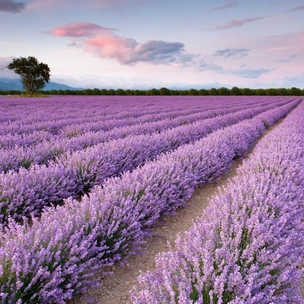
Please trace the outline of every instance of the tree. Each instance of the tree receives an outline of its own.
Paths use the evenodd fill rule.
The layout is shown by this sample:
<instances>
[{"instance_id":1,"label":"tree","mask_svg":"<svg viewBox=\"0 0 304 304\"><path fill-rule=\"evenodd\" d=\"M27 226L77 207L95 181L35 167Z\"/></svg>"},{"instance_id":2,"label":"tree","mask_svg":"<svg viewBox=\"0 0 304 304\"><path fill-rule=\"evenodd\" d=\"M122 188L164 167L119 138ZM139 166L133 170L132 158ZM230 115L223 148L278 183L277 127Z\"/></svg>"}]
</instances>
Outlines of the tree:
<instances>
[{"instance_id":1,"label":"tree","mask_svg":"<svg viewBox=\"0 0 304 304\"><path fill-rule=\"evenodd\" d=\"M264 91L266 91L266 95L269 96L277 96L278 94L277 89L275 88L269 88Z\"/></svg>"},{"instance_id":2,"label":"tree","mask_svg":"<svg viewBox=\"0 0 304 304\"><path fill-rule=\"evenodd\" d=\"M292 87L291 89L290 87L290 95L296 96L300 96L302 92L301 91L300 89L296 87Z\"/></svg>"},{"instance_id":3,"label":"tree","mask_svg":"<svg viewBox=\"0 0 304 304\"><path fill-rule=\"evenodd\" d=\"M230 95L230 90L229 89L225 87L222 87L218 89L219 95L225 96L226 95Z\"/></svg>"},{"instance_id":4,"label":"tree","mask_svg":"<svg viewBox=\"0 0 304 304\"><path fill-rule=\"evenodd\" d=\"M125 90L120 88L116 89L116 95L126 95Z\"/></svg>"},{"instance_id":5,"label":"tree","mask_svg":"<svg viewBox=\"0 0 304 304\"><path fill-rule=\"evenodd\" d=\"M158 89L154 88L150 89L152 90L147 90L146 94L149 95L155 96L156 95L160 95L160 93Z\"/></svg>"},{"instance_id":6,"label":"tree","mask_svg":"<svg viewBox=\"0 0 304 304\"><path fill-rule=\"evenodd\" d=\"M284 96L288 96L289 94L289 90L288 90L285 88L278 88L277 91L278 95Z\"/></svg>"},{"instance_id":7,"label":"tree","mask_svg":"<svg viewBox=\"0 0 304 304\"><path fill-rule=\"evenodd\" d=\"M253 91L249 88L241 88L240 91L241 89L241 94L247 96L253 95Z\"/></svg>"},{"instance_id":8,"label":"tree","mask_svg":"<svg viewBox=\"0 0 304 304\"><path fill-rule=\"evenodd\" d=\"M165 96L166 95L170 95L170 90L169 89L165 87L161 87L159 91L160 93L160 95Z\"/></svg>"},{"instance_id":9,"label":"tree","mask_svg":"<svg viewBox=\"0 0 304 304\"><path fill-rule=\"evenodd\" d=\"M209 90L209 94L213 96L214 95L219 95L219 93L217 89L216 88L212 88Z\"/></svg>"},{"instance_id":10,"label":"tree","mask_svg":"<svg viewBox=\"0 0 304 304\"><path fill-rule=\"evenodd\" d=\"M258 95L262 96L266 95L266 90L262 88L257 89L255 91L256 95Z\"/></svg>"},{"instance_id":11,"label":"tree","mask_svg":"<svg viewBox=\"0 0 304 304\"><path fill-rule=\"evenodd\" d=\"M21 76L21 81L24 89L28 92L31 97L35 91L42 89L45 85L50 79L50 69L47 64L43 63L39 63L35 57L30 56L27 58L21 57L13 60L7 67L8 69L12 70L17 74Z\"/></svg>"},{"instance_id":12,"label":"tree","mask_svg":"<svg viewBox=\"0 0 304 304\"><path fill-rule=\"evenodd\" d=\"M242 95L242 93L240 89L238 87L234 86L235 87L232 87L230 91L230 95L234 95L239 96L237 95Z\"/></svg>"},{"instance_id":13,"label":"tree","mask_svg":"<svg viewBox=\"0 0 304 304\"><path fill-rule=\"evenodd\" d=\"M95 87L92 91L92 95L101 95L101 93L100 89L96 88Z\"/></svg>"},{"instance_id":14,"label":"tree","mask_svg":"<svg viewBox=\"0 0 304 304\"><path fill-rule=\"evenodd\" d=\"M206 89L200 89L199 91L199 95L200 95L204 96L209 95L209 91Z\"/></svg>"},{"instance_id":15,"label":"tree","mask_svg":"<svg viewBox=\"0 0 304 304\"><path fill-rule=\"evenodd\" d=\"M188 94L192 96L195 95L199 95L199 91L197 89L191 88L190 88L188 92Z\"/></svg>"}]
</instances>

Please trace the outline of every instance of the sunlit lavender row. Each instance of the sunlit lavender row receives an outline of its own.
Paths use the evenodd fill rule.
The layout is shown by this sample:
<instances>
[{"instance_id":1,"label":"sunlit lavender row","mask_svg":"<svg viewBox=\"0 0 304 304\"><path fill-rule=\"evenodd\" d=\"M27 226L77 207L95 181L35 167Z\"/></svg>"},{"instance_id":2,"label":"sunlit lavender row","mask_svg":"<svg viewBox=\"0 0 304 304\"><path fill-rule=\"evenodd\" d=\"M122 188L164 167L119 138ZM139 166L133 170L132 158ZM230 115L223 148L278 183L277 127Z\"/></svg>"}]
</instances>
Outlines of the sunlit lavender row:
<instances>
[{"instance_id":1,"label":"sunlit lavender row","mask_svg":"<svg viewBox=\"0 0 304 304\"><path fill-rule=\"evenodd\" d=\"M184 206L196 187L216 179L229 169L234 158L244 155L260 135L264 132L265 128L286 115L297 102L293 102L286 105L269 110L235 124L213 132L204 138L178 148L174 151L159 156L153 161L148 161L142 166L124 173L119 177L107 179L103 186L95 186L88 196L84 196L81 201L68 199L63 206L45 208L39 219L33 218L22 225L11 222L6 230L1 232L0 243L0 293L3 303L64 303L75 294L83 292L98 283L94 271L106 272L105 266L110 266L117 262L125 262L131 253L136 253L139 247L149 233L152 225L162 216L173 213L180 206Z\"/></svg>"},{"instance_id":2,"label":"sunlit lavender row","mask_svg":"<svg viewBox=\"0 0 304 304\"><path fill-rule=\"evenodd\" d=\"M93 132L89 131L84 133L81 131L84 126L70 126L68 131L65 129L71 136L60 138L57 136L50 136L44 132L35 132L26 137L22 135L16 136L2 136L0 140L3 145L10 145L10 149L0 149L0 172L6 172L10 170L17 170L21 167L29 168L33 164L47 164L63 153L76 151L105 142L134 135L158 133L182 125L190 124L204 119L235 112L239 110L246 109L255 108L259 106L278 106L289 102L290 100L285 101L274 101L260 104L248 105L244 104L236 106L219 109L215 108L211 110L201 109L199 113L189 114L181 113L176 117L172 118L172 114L167 118L150 122L151 118L160 115L153 115L149 118L149 122L143 122L147 120L141 120L135 124L121 127L118 122L115 128L109 126L108 131L101 131ZM32 142L40 140L39 144ZM168 116L167 112L161 116ZM26 141L29 146L23 143ZM85 125L91 126L90 123ZM47 137L44 140L43 136Z\"/></svg>"},{"instance_id":3,"label":"sunlit lavender row","mask_svg":"<svg viewBox=\"0 0 304 304\"><path fill-rule=\"evenodd\" d=\"M140 287L132 289L131 304L183 303L244 303L248 304L289 303L304 303L299 285L302 272L304 245L304 211L303 207L304 195L304 104L302 103L276 128L263 138L255 148L253 154L240 167L235 178L215 196L210 201L210 205L183 237L178 236L175 249L157 256L155 270L142 274L139 278Z\"/></svg>"},{"instance_id":4,"label":"sunlit lavender row","mask_svg":"<svg viewBox=\"0 0 304 304\"><path fill-rule=\"evenodd\" d=\"M35 131L32 125L37 123L27 119L24 123L21 119L17 122L1 124L1 129L2 135L0 139L0 148L7 148L21 145L29 146L43 140L47 141L52 140L68 139L84 135L90 132L94 133L100 131L111 130L111 126L116 128L120 126L129 127L133 125L160 121L166 119L173 119L192 114L199 114L204 112L213 110L215 111L247 106L249 107L276 102L283 102L289 99L274 99L270 98L261 100L253 98L246 100L247 99L226 100L225 104L219 105L218 100L210 101L201 99L201 103L197 105L185 104L183 108L179 109L174 103L174 109L168 106L165 108L162 104L157 111L152 112L144 108L141 112L137 112L126 115L121 113L114 115L101 115L94 112L90 116L82 114L77 117L77 121L69 117L60 118L60 116L54 119L46 121L52 124L50 130L58 129L56 134L47 131L48 127L45 125L36 126ZM74 109L66 108L67 114ZM30 133L25 131L29 128ZM141 103L138 107L141 108Z\"/></svg>"},{"instance_id":5,"label":"sunlit lavender row","mask_svg":"<svg viewBox=\"0 0 304 304\"><path fill-rule=\"evenodd\" d=\"M7 122L8 124L13 122L25 124L33 124L39 122L43 122L61 120L89 121L93 117L100 117L110 119L115 116L118 119L125 117L139 117L149 113L157 113L167 110L183 110L186 104L191 108L202 107L202 98L174 97L174 104L172 104L172 98L168 97L162 97L152 96L127 98L122 96L89 96L85 97L85 104L82 96L50 96L46 98L35 98L35 100L31 100L24 98L8 98L0 95L1 104L0 108L1 112L1 122ZM222 98L204 99L211 101L210 104L216 103L220 104L223 100L227 100L227 98ZM267 99L266 97L262 97L255 100ZM231 97L229 101L239 99Z\"/></svg>"},{"instance_id":6,"label":"sunlit lavender row","mask_svg":"<svg viewBox=\"0 0 304 304\"><path fill-rule=\"evenodd\" d=\"M188 109L193 111L205 108L218 108L226 105L230 105L259 103L265 100L286 100L286 97L245 97L241 98L231 97L210 97L206 98L168 97L153 96L144 98L138 97L126 98L122 96L102 97L86 97L84 103L83 98L78 96L38 98L34 100L30 100L23 98L14 98L13 100L7 97L0 96L0 114L1 112L0 131L0 135L11 134L25 134L40 130L44 130L54 135L60 133L61 129L68 126L102 121L121 120L128 119L132 120L138 118L148 115L153 115L157 114L171 116L171 110L174 118L174 113L180 111L182 112Z\"/></svg>"},{"instance_id":7,"label":"sunlit lavender row","mask_svg":"<svg viewBox=\"0 0 304 304\"><path fill-rule=\"evenodd\" d=\"M69 149L73 150L85 147L103 141L117 138L138 132L145 122L148 126L150 122L156 122L156 131L160 130L158 124L166 123L168 119L173 127L181 123L190 123L199 119L201 115L202 118L222 113L228 108L232 111L242 107L249 107L276 102L281 103L285 100L267 99L266 101L248 100L239 99L237 103L233 100L229 100L219 108L218 102L214 102L210 105L206 99L201 102L200 108L196 107L194 108L189 105L185 106L183 110L173 110L169 112L170 108L160 112L147 115L143 115L140 117L129 117L122 120L117 118L106 119L104 116L102 120L100 116L93 115L90 122L74 124L70 123L70 120L65 120L66 126L61 129L59 133L55 135L49 132L42 130L35 130L28 134L15 134L9 133L0 137L0 146L3 148L15 148L19 146L27 147L43 141L38 147L33 148L34 151L27 149L21 149L26 159L32 157L35 150L40 150L45 154L47 150L50 150L48 154L53 157L58 153L65 149ZM2 158L6 159L5 154L13 154L12 159L16 158L17 163L20 152L14 155L14 149L10 149L8 152L0 150ZM20 131L32 125L30 124L25 126L19 124L15 127ZM60 126L61 121L58 119L52 123ZM91 121L97 118L99 122ZM110 129L113 123L115 128ZM2 132L5 127L2 124ZM7 166L3 168L9 168L8 164ZM143 110L142 115L146 112ZM184 116L185 120L181 120ZM20 162L22 165L22 158Z\"/></svg>"},{"instance_id":8,"label":"sunlit lavender row","mask_svg":"<svg viewBox=\"0 0 304 304\"><path fill-rule=\"evenodd\" d=\"M118 140L95 146L91 148L71 154L67 153L57 159L57 161L49 166L33 166L28 170L22 168L17 172L11 171L5 174L0 174L0 202L1 212L0 217L2 225L6 225L9 217L20 222L24 216L39 215L43 208L52 204L60 204L65 199L71 196L76 197L88 192L93 186L103 184L107 178L119 175L123 172L133 169L149 160L154 159L162 153L174 150L180 146L193 142L221 128L231 125L260 114L268 116L268 112L272 109L286 113L300 101L294 100L282 106L272 104L239 111L237 112L199 121L192 124L180 126L169 130L165 130L159 133L148 135L131 136Z\"/></svg>"}]
</instances>

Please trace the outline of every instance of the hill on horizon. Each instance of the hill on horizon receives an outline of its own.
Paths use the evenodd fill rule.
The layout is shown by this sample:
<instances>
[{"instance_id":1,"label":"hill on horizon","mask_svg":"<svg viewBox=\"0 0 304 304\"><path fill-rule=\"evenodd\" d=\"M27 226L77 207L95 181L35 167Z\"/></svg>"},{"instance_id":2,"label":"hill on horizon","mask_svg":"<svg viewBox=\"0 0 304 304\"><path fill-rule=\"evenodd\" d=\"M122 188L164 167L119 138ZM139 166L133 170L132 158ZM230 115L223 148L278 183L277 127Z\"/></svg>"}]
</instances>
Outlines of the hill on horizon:
<instances>
[{"instance_id":1,"label":"hill on horizon","mask_svg":"<svg viewBox=\"0 0 304 304\"><path fill-rule=\"evenodd\" d=\"M0 90L6 91L7 90L23 90L21 80L16 78L13 79L9 78L0 78ZM69 89L70 90L82 90L82 88L77 88L69 86L64 84L54 82L50 82L49 81L43 89L44 90L61 90L59 89L65 90Z\"/></svg>"}]
</instances>

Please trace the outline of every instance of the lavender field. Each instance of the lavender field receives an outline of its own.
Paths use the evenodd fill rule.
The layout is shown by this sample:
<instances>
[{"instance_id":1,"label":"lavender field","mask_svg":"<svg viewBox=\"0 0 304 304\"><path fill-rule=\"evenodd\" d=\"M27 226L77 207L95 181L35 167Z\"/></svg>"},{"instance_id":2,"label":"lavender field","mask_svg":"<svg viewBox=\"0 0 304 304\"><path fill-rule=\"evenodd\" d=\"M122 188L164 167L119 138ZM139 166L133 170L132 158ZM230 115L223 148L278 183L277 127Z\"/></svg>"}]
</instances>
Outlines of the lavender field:
<instances>
[{"instance_id":1,"label":"lavender field","mask_svg":"<svg viewBox=\"0 0 304 304\"><path fill-rule=\"evenodd\" d=\"M106 274L110 266L126 262L132 255L137 253L159 220L176 212L179 207L185 207L195 188L216 180L228 171L235 159L244 157L269 126L285 119L260 141L250 156L239 169L237 175L221 193L212 199L206 211L183 238L178 239L175 249L157 257L156 269L139 277L141 288L132 289L131 303L303 303L299 285L302 274L304 243L303 207L304 189L304 105L301 98L288 96L281 97L255 96L238 97L228 96L97 96L75 96L36 98L15 98L0 96L0 226L0 303L62 303L99 285L97 272Z\"/></svg>"}]
</instances>

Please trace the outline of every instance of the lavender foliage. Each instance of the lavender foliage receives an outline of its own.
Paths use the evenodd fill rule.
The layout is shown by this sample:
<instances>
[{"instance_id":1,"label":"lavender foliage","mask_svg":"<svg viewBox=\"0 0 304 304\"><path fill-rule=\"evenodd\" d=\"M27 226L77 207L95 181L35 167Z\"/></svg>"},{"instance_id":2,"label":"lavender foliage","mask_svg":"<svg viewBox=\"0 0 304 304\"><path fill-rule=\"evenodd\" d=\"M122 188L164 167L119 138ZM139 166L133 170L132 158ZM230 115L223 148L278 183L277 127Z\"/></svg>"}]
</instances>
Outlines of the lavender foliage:
<instances>
[{"instance_id":1,"label":"lavender foliage","mask_svg":"<svg viewBox=\"0 0 304 304\"><path fill-rule=\"evenodd\" d=\"M93 186L103 184L107 178L115 176L144 164L148 160L154 159L162 153L170 151L190 142L197 140L216 130L255 116L265 121L268 116L273 120L283 116L298 103L298 99L281 106L272 109L273 105L264 106L225 115L164 131L158 134L133 136L99 145L85 150L66 154L57 159L57 162L49 166L33 166L28 170L21 169L17 172L10 172L6 174L0 174L0 197L1 219L2 225L6 225L9 217L19 221L23 216L28 216L33 212L38 216L44 206L61 203L63 199L72 196L76 197L88 192ZM231 142L237 145L242 145L244 141L237 136L233 137L229 136ZM242 154L242 147L238 147L239 152L234 151L236 157ZM212 150L208 159L212 159Z\"/></svg>"},{"instance_id":2,"label":"lavender foliage","mask_svg":"<svg viewBox=\"0 0 304 304\"><path fill-rule=\"evenodd\" d=\"M303 262L304 238L303 206L304 194L304 107L303 103L289 115L284 122L261 140L248 160L238 169L237 176L212 199L209 206L184 237L179 236L174 250L158 255L155 270L142 274L139 278L140 287L131 291L131 303L249 303L304 303L299 286L300 279L303 274L301 267ZM270 116L266 121L273 121Z\"/></svg>"},{"instance_id":3,"label":"lavender foliage","mask_svg":"<svg viewBox=\"0 0 304 304\"><path fill-rule=\"evenodd\" d=\"M66 201L64 206L46 208L39 219L34 217L22 225L10 221L8 228L1 232L0 239L0 295L3 303L63 303L73 295L84 291L97 283L93 275L95 271L106 272L106 267L118 262L124 262L129 255L136 252L148 234L151 227L160 217L174 212L178 206L183 206L192 194L195 186L206 183L216 178L226 171L235 157L244 153L264 130L263 117L273 116L276 120L287 114L287 107L278 107L256 117L214 132L208 136L191 144L182 146L175 151L161 155L156 160L147 162L131 172L126 172L120 177L108 179L103 186L97 186L79 202L70 198Z\"/></svg>"},{"instance_id":4,"label":"lavender foliage","mask_svg":"<svg viewBox=\"0 0 304 304\"><path fill-rule=\"evenodd\" d=\"M6 149L0 149L0 171L5 173L12 169L16 171L21 167L29 168L33 164L47 164L58 156L68 152L78 151L101 143L133 135L158 133L171 128L196 122L200 120L234 112L245 109L254 108L258 105L243 104L239 105L229 104L218 109L214 107L208 108L206 106L201 109L190 109L182 112L178 111L167 113L144 115L140 117L130 117L119 119L114 119L74 124L69 120L66 126L61 129L57 135L53 135L45 131L35 131L29 134L10 134L0 137L0 146L6 147ZM263 102L259 105L264 106L269 105L278 106L288 102L290 100L274 101Z\"/></svg>"}]
</instances>

